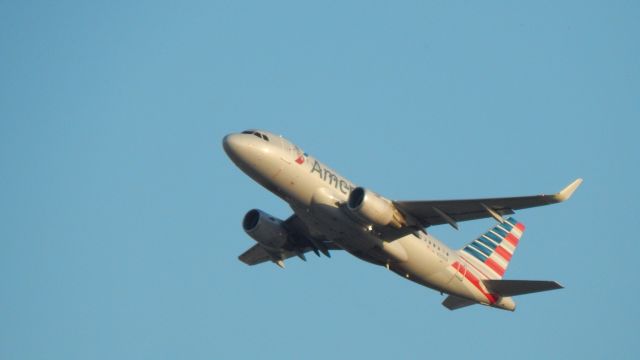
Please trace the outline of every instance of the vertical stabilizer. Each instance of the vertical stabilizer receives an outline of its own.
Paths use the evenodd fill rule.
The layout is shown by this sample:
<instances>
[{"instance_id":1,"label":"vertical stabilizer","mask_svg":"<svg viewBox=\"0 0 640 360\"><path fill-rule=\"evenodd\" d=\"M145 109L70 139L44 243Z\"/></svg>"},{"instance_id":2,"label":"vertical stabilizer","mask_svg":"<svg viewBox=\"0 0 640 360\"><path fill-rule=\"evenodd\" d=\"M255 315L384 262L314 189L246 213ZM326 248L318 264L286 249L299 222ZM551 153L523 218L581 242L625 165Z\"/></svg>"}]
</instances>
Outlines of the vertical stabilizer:
<instances>
[{"instance_id":1,"label":"vertical stabilizer","mask_svg":"<svg viewBox=\"0 0 640 360\"><path fill-rule=\"evenodd\" d=\"M503 276L514 253L520 239L525 229L524 224L517 222L512 216L504 222L498 224L459 251L460 255L471 264L478 269L489 279L501 279Z\"/></svg>"}]
</instances>

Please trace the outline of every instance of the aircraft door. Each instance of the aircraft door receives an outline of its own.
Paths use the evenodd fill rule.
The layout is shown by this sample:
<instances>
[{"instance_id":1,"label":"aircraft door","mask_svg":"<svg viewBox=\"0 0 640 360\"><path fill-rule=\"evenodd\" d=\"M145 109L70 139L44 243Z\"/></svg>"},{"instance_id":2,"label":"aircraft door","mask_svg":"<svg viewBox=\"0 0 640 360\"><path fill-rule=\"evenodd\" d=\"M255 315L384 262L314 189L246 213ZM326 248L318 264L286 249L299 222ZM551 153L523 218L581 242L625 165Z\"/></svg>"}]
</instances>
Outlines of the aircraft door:
<instances>
[{"instance_id":1,"label":"aircraft door","mask_svg":"<svg viewBox=\"0 0 640 360\"><path fill-rule=\"evenodd\" d=\"M293 145L287 141L283 139L280 139L281 145L281 149L282 149L280 157L282 161L283 161L287 164L291 164L291 163L293 159Z\"/></svg>"},{"instance_id":2,"label":"aircraft door","mask_svg":"<svg viewBox=\"0 0 640 360\"><path fill-rule=\"evenodd\" d=\"M281 158L285 163L290 164L298 159L303 156L302 150L295 145L287 141L282 140L282 149Z\"/></svg>"},{"instance_id":3,"label":"aircraft door","mask_svg":"<svg viewBox=\"0 0 640 360\"><path fill-rule=\"evenodd\" d=\"M466 272L467 271L466 267L462 266L462 269L459 271L454 269L455 273L455 277L461 282L463 282L464 278L465 278Z\"/></svg>"}]
</instances>

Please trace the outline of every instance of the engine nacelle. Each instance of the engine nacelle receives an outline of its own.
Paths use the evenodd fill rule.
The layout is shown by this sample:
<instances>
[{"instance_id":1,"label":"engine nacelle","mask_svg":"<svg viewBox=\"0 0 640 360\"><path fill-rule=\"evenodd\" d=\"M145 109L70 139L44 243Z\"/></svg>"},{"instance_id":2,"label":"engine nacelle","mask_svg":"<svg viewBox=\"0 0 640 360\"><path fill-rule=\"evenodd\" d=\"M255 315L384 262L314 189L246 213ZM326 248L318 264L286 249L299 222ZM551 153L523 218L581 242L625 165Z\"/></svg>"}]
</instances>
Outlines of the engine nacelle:
<instances>
[{"instance_id":1,"label":"engine nacelle","mask_svg":"<svg viewBox=\"0 0 640 360\"><path fill-rule=\"evenodd\" d=\"M242 224L243 228L248 235L263 246L272 249L280 249L287 243L288 233L282 224L283 221L274 217L269 214L257 209L253 209L246 213L243 219Z\"/></svg>"},{"instance_id":2,"label":"engine nacelle","mask_svg":"<svg viewBox=\"0 0 640 360\"><path fill-rule=\"evenodd\" d=\"M407 224L403 215L399 212L391 201L371 191L358 186L350 192L347 204L348 209L358 218L369 225L385 226L390 225L398 229Z\"/></svg>"}]
</instances>

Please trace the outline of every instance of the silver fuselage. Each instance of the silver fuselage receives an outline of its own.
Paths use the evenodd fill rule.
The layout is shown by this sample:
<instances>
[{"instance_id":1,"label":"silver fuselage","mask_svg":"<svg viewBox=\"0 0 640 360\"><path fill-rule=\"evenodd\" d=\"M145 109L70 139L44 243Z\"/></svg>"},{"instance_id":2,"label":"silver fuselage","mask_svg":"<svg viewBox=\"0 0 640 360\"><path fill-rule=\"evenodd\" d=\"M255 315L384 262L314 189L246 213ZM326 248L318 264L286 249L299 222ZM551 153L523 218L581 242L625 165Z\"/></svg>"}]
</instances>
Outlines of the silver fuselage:
<instances>
[{"instance_id":1,"label":"silver fuselage","mask_svg":"<svg viewBox=\"0 0 640 360\"><path fill-rule=\"evenodd\" d=\"M513 310L515 306L510 298L503 298L492 304L483 293L452 267L454 263L463 261L459 254L424 230L416 231L392 241L387 241L371 227L364 225L352 216L344 205L354 184L313 157L305 154L296 146L284 138L262 130L268 137L268 141L252 134L231 134L225 137L223 142L225 150L234 163L244 172L257 182L289 204L295 213L307 226L312 236L329 239L348 252L366 261L386 267L403 277L438 291L474 300L480 303ZM483 278L482 273L475 273L476 278Z\"/></svg>"}]
</instances>

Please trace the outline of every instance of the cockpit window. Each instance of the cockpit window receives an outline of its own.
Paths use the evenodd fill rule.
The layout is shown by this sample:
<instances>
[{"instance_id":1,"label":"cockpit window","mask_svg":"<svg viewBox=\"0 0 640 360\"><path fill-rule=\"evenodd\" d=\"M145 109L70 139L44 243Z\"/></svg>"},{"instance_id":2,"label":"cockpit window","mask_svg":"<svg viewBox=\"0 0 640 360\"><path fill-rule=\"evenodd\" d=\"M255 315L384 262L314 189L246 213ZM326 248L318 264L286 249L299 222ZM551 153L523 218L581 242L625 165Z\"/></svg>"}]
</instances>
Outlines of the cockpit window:
<instances>
[{"instance_id":1,"label":"cockpit window","mask_svg":"<svg viewBox=\"0 0 640 360\"><path fill-rule=\"evenodd\" d=\"M270 140L268 136L256 131L248 130L244 130L246 131L242 131L242 134L253 134L253 135L266 141L270 141Z\"/></svg>"}]
</instances>

